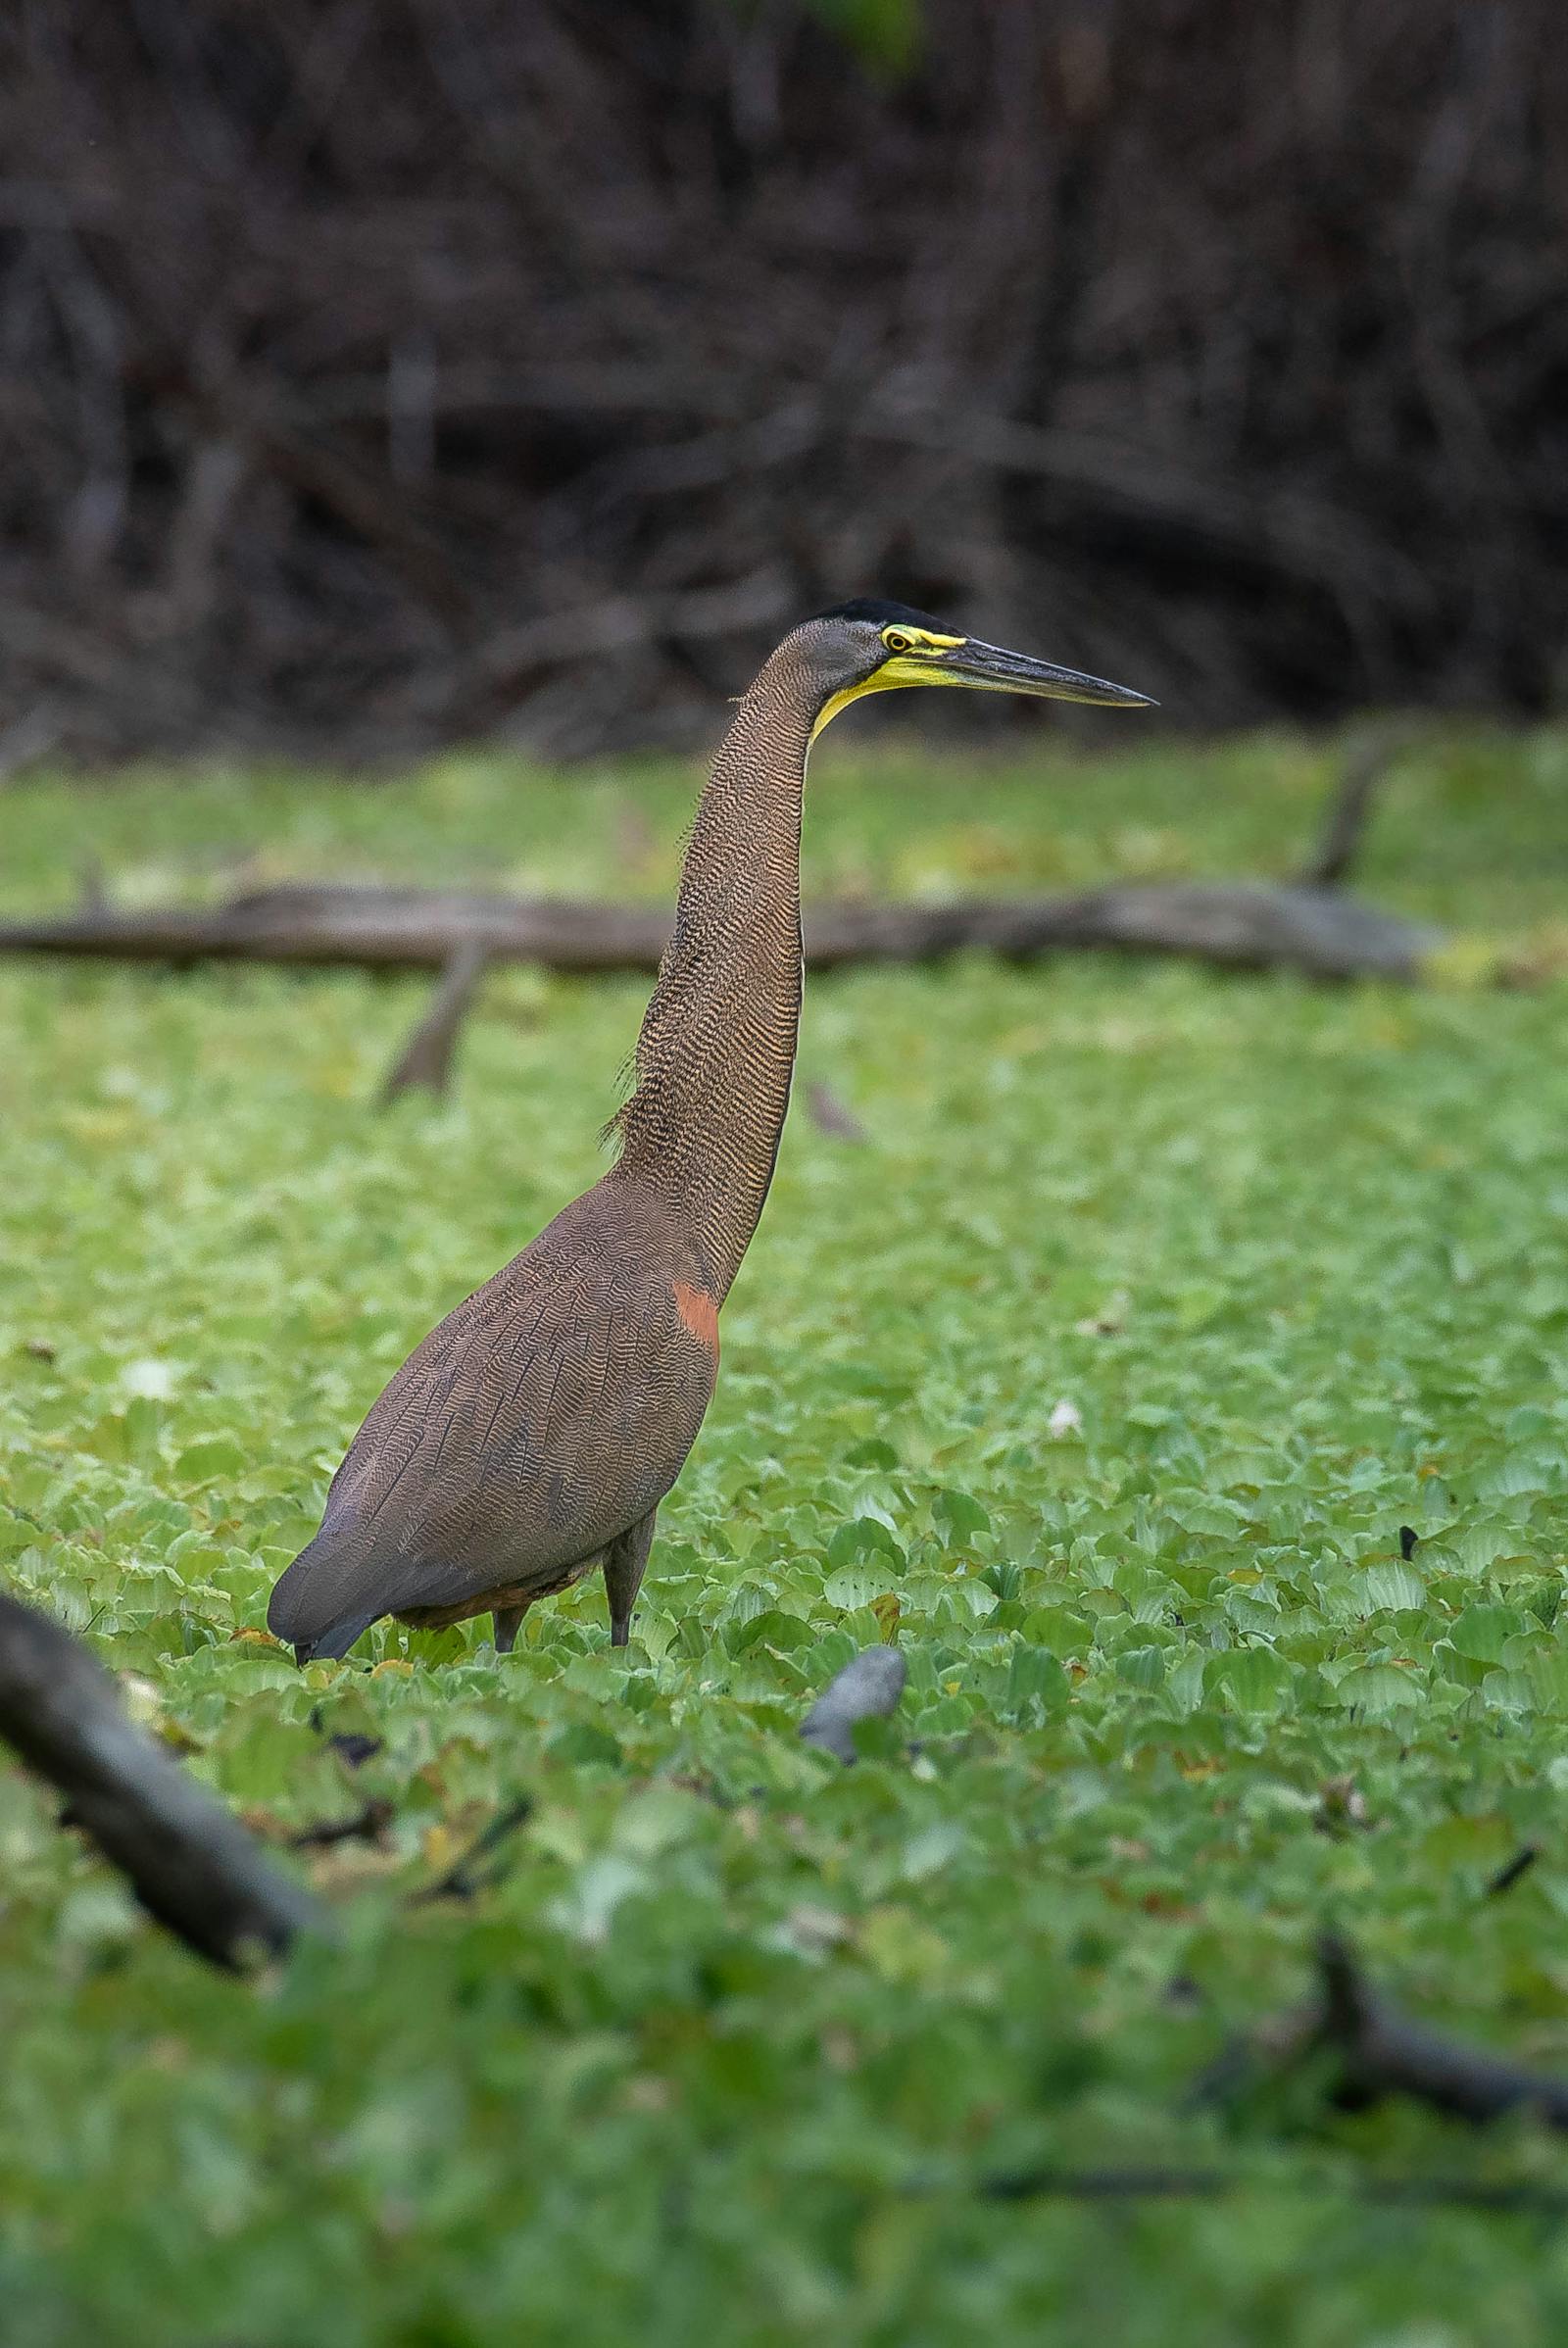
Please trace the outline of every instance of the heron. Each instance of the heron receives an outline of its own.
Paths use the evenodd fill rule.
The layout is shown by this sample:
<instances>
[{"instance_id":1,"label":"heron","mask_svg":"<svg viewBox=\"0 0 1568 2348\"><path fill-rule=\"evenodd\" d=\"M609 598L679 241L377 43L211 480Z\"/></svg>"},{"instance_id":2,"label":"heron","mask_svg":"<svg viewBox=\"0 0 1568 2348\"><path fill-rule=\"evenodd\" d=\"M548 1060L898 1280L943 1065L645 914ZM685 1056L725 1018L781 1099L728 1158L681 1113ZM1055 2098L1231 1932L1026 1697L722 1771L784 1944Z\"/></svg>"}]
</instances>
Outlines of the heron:
<instances>
[{"instance_id":1,"label":"heron","mask_svg":"<svg viewBox=\"0 0 1568 2348\"><path fill-rule=\"evenodd\" d=\"M489 1613L497 1652L511 1651L528 1607L602 1569L613 1647L625 1646L661 1506L684 1467L716 1386L720 1315L768 1196L789 1100L803 996L799 858L805 779L811 746L833 718L866 696L906 688L961 688L1126 708L1152 706L1145 694L956 633L903 604L858 598L804 622L783 638L738 705L699 804L679 884L676 917L635 1049L632 1089L606 1130L619 1146L605 1175L422 1340L374 1403L331 1481L318 1532L275 1583L267 1622L301 1661L341 1657L381 1618L433 1629Z\"/></svg>"}]
</instances>

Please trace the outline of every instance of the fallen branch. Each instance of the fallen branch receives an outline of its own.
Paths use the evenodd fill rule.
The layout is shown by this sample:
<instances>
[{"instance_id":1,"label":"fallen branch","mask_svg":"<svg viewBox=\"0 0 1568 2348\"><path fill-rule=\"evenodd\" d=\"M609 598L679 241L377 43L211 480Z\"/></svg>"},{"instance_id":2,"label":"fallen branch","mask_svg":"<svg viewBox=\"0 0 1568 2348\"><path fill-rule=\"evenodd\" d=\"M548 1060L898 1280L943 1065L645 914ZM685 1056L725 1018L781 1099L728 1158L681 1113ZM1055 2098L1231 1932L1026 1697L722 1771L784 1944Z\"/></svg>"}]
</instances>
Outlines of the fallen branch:
<instances>
[{"instance_id":1,"label":"fallen branch","mask_svg":"<svg viewBox=\"0 0 1568 2348\"><path fill-rule=\"evenodd\" d=\"M530 1797L514 1798L488 1824L466 1852L436 1880L410 1895L409 1906L429 1904L444 1898L468 1900L500 1879L503 1868L497 1864L481 1871L480 1862L491 1857L532 1816L533 1804Z\"/></svg>"},{"instance_id":2,"label":"fallen branch","mask_svg":"<svg viewBox=\"0 0 1568 2348\"><path fill-rule=\"evenodd\" d=\"M1260 2070L1278 2072L1323 2049L1338 2058L1331 2094L1341 2108L1357 2111L1393 2095L1402 2095L1473 2125L1484 2125L1510 2112L1529 2111L1554 2129L1568 2129L1568 2080L1540 2073L1414 2022L1371 1986L1349 1947L1334 1935L1325 1935L1317 1949L1318 1984L1314 1997L1226 2045L1196 2082L1190 2101L1197 2105L1228 2102Z\"/></svg>"},{"instance_id":3,"label":"fallen branch","mask_svg":"<svg viewBox=\"0 0 1568 2348\"><path fill-rule=\"evenodd\" d=\"M486 968L488 959L484 946L467 940L454 948L431 1000L388 1074L379 1099L384 1107L406 1091L418 1087L428 1090L437 1099L444 1097L449 1087L457 1042Z\"/></svg>"},{"instance_id":4,"label":"fallen branch","mask_svg":"<svg viewBox=\"0 0 1568 2348\"><path fill-rule=\"evenodd\" d=\"M1348 878L1362 847L1376 790L1415 730L1408 721L1396 720L1373 726L1348 750L1319 845L1299 876L1302 886L1323 890L1336 889Z\"/></svg>"},{"instance_id":5,"label":"fallen branch","mask_svg":"<svg viewBox=\"0 0 1568 2348\"><path fill-rule=\"evenodd\" d=\"M1317 2039L1338 2051L1344 2068L1336 2092L1340 2104L1357 2109L1390 2095L1402 2094L1478 2126L1513 2111L1528 2109L1553 2128L1568 2129L1568 2080L1547 2076L1446 2036L1409 2019L1372 1989L1348 1945L1327 1935L1318 1949L1321 2004Z\"/></svg>"},{"instance_id":6,"label":"fallen branch","mask_svg":"<svg viewBox=\"0 0 1568 2348\"><path fill-rule=\"evenodd\" d=\"M853 1730L862 1721L890 1716L900 1703L906 1677L906 1665L901 1650L883 1643L860 1651L838 1673L813 1705L800 1731L801 1738L832 1754L848 1766L858 1758Z\"/></svg>"},{"instance_id":7,"label":"fallen branch","mask_svg":"<svg viewBox=\"0 0 1568 2348\"><path fill-rule=\"evenodd\" d=\"M76 1639L38 1610L0 1593L0 1733L30 1769L66 1795L66 1821L82 1829L128 1881L146 1910L211 1962L232 1968L284 1948L297 1932L322 1927L319 1911L303 1887L272 1867L249 1833L181 1768L165 1746L128 1719L114 1680Z\"/></svg>"},{"instance_id":8,"label":"fallen branch","mask_svg":"<svg viewBox=\"0 0 1568 2348\"><path fill-rule=\"evenodd\" d=\"M818 1131L831 1138L857 1145L864 1144L867 1137L863 1124L849 1106L827 1083L818 1080L806 1087L806 1103L808 1115Z\"/></svg>"},{"instance_id":9,"label":"fallen branch","mask_svg":"<svg viewBox=\"0 0 1568 2348\"><path fill-rule=\"evenodd\" d=\"M394 1813L393 1804L385 1798L373 1797L365 1802L359 1810L336 1820L324 1821L296 1833L289 1837L290 1846L298 1849L327 1849L351 1841L361 1841L377 1845L384 1843Z\"/></svg>"},{"instance_id":10,"label":"fallen branch","mask_svg":"<svg viewBox=\"0 0 1568 2348\"><path fill-rule=\"evenodd\" d=\"M1344 2179L1263 2179L1245 2170L1142 2167L1080 2169L1045 2165L1037 2169L987 2176L977 2186L981 2199L1014 2201L1049 2198L1099 2201L1152 2199L1212 2199L1236 2192L1275 2192L1287 2195L1344 2195L1382 2206L1453 2207L1484 2212L1556 2218L1568 2217L1568 2192L1528 2182L1492 2181L1449 2177L1357 2175Z\"/></svg>"},{"instance_id":11,"label":"fallen branch","mask_svg":"<svg viewBox=\"0 0 1568 2348\"><path fill-rule=\"evenodd\" d=\"M0 924L0 954L103 958L189 965L208 960L395 969L448 969L460 954L539 964L566 972L652 971L667 940L670 916L663 906L398 888L291 886L245 894L212 909L165 907L116 911L97 908ZM1019 959L1065 949L1182 955L1234 969L1286 968L1328 981L1367 976L1413 981L1442 933L1325 889L1241 883L1171 882L1110 887L1070 897L970 901L939 905L827 902L806 909L807 961L817 970L857 963L924 961L968 949Z\"/></svg>"},{"instance_id":12,"label":"fallen branch","mask_svg":"<svg viewBox=\"0 0 1568 2348\"><path fill-rule=\"evenodd\" d=\"M1542 1854L1542 1845L1535 1842L1527 1842L1521 1846L1503 1866L1496 1871L1484 1887L1486 1897L1497 1897L1506 1894L1535 1866Z\"/></svg>"}]
</instances>

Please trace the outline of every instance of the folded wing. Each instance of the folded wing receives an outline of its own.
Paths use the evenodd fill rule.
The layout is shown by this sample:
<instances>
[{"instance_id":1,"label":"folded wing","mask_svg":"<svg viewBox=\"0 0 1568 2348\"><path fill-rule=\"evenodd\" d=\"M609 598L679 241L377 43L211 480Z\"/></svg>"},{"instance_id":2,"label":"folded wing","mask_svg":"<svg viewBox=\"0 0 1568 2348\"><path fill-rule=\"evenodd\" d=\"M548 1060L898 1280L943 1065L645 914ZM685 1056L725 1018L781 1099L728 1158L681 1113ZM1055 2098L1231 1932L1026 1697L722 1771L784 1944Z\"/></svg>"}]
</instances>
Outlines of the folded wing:
<instances>
[{"instance_id":1,"label":"folded wing","mask_svg":"<svg viewBox=\"0 0 1568 2348\"><path fill-rule=\"evenodd\" d=\"M712 1363L678 1305L660 1250L573 1247L563 1219L430 1333L377 1399L332 1482L318 1534L278 1581L269 1612L269 1628L306 1654L340 1654L381 1614L479 1600L493 1590L556 1587L568 1567L592 1555L650 1511L671 1487L696 1437L712 1386Z\"/></svg>"}]
</instances>

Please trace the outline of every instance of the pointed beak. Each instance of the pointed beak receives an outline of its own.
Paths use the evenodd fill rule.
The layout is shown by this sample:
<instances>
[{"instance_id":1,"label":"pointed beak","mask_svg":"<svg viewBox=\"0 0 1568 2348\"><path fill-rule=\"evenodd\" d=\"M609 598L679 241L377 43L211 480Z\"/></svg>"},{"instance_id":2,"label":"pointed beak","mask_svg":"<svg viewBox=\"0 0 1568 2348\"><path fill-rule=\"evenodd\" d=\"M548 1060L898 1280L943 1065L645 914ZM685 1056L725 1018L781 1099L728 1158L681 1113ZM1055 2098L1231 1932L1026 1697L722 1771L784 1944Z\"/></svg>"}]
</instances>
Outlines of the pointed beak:
<instances>
[{"instance_id":1,"label":"pointed beak","mask_svg":"<svg viewBox=\"0 0 1568 2348\"><path fill-rule=\"evenodd\" d=\"M1115 683L967 638L933 664L934 673L945 683L1096 705L1135 708L1156 708L1151 697Z\"/></svg>"}]
</instances>

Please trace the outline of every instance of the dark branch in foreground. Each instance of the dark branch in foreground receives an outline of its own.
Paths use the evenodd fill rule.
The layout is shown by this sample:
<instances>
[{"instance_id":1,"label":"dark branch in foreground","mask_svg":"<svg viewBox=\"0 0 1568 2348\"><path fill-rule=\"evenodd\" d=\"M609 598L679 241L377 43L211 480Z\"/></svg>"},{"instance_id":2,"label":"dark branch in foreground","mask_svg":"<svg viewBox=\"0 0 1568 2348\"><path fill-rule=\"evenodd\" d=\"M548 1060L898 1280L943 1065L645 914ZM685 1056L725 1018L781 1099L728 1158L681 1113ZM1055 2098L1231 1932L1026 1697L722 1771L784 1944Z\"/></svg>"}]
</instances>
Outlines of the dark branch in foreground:
<instances>
[{"instance_id":1,"label":"dark branch in foreground","mask_svg":"<svg viewBox=\"0 0 1568 2348\"><path fill-rule=\"evenodd\" d=\"M1472 2124L1485 2124L1512 2111L1529 2110L1554 2129L1568 2128L1568 2080L1547 2076L1446 2036L1409 2019L1372 1989L1348 1945L1328 1935L1319 1945L1320 2004L1318 2042L1336 2049L1344 2062L1336 2099L1353 2109L1395 2094L1403 2094Z\"/></svg>"},{"instance_id":2,"label":"dark branch in foreground","mask_svg":"<svg viewBox=\"0 0 1568 2348\"><path fill-rule=\"evenodd\" d=\"M538 964L567 972L653 971L669 935L669 914L663 906L394 888L288 886L243 895L214 908L79 909L73 913L0 924L0 954L192 964L206 960L456 971L461 955ZM822 903L805 911L806 958L817 970L855 963L923 961L973 949L1016 959L1070 949L1183 955L1234 969L1288 968L1324 980L1375 977L1411 981L1443 940L1440 932L1325 889L1244 883L1172 882L1110 887L1075 896L929 905Z\"/></svg>"},{"instance_id":3,"label":"dark branch in foreground","mask_svg":"<svg viewBox=\"0 0 1568 2348\"><path fill-rule=\"evenodd\" d=\"M1542 1844L1527 1841L1485 1884L1485 1892L1488 1897L1497 1897L1505 1894L1528 1874L1542 1855Z\"/></svg>"},{"instance_id":4,"label":"dark branch in foreground","mask_svg":"<svg viewBox=\"0 0 1568 2348\"><path fill-rule=\"evenodd\" d=\"M1261 2179L1242 2170L1143 2167L1077 2169L1049 2166L984 2177L978 2188L982 2199L1004 2201L1056 2198L1101 2201L1148 2199L1210 2199L1241 2191L1343 2195L1383 2206L1445 2207L1553 2218L1568 2216L1568 2192L1528 2182L1491 2181L1448 2177L1360 2175L1348 2179Z\"/></svg>"},{"instance_id":5,"label":"dark branch in foreground","mask_svg":"<svg viewBox=\"0 0 1568 2348\"><path fill-rule=\"evenodd\" d=\"M821 1748L848 1765L857 1761L854 1728L861 1721L890 1716L898 1706L906 1682L906 1664L901 1651L884 1643L864 1649L844 1666L817 1699L800 1730L801 1738Z\"/></svg>"},{"instance_id":6,"label":"dark branch in foreground","mask_svg":"<svg viewBox=\"0 0 1568 2348\"><path fill-rule=\"evenodd\" d=\"M1343 2108L1359 2109L1390 2095L1406 2095L1451 2117L1480 2126L1510 2113L1530 2112L1555 2129L1568 2128L1568 2080L1547 2077L1414 2022L1373 1990L1346 1943L1326 1935L1317 1947L1318 1986L1316 1996L1225 2048L1198 2083L1194 2101L1226 2101L1259 2069L1279 2070L1326 2048L1339 2058L1332 2095ZM1568 2218L1568 2190L1525 2180L1364 2174L1348 2178L1260 2178L1243 2170L1213 2167L1142 2166L1078 2168L1050 2163L982 2177L975 2188L983 2199L1006 2202L1054 2198L1078 2200L1210 2199L1244 2191L1350 2196L1379 2206L1441 2207L1556 2219Z\"/></svg>"},{"instance_id":7,"label":"dark branch in foreground","mask_svg":"<svg viewBox=\"0 0 1568 2348\"><path fill-rule=\"evenodd\" d=\"M29 1767L66 1795L68 1821L83 1830L127 1879L147 1911L209 1960L231 1969L285 1947L298 1932L321 1928L321 1915L304 1888L271 1866L248 1832L185 1772L160 1741L129 1721L113 1679L79 1641L38 1610L0 1593L0 1734Z\"/></svg>"},{"instance_id":8,"label":"dark branch in foreground","mask_svg":"<svg viewBox=\"0 0 1568 2348\"><path fill-rule=\"evenodd\" d=\"M1334 1935L1325 1935L1317 1949L1318 1984L1315 1996L1224 2047L1196 2082L1191 2099L1196 2104L1227 2102L1257 2073L1284 2069L1322 2049L1338 2058L1331 2092L1340 2107L1358 2111L1392 2095L1403 2095L1471 2125L1484 2125L1508 2113L1529 2112L1554 2129L1568 2129L1568 2080L1544 2074L1451 2037L1410 2018L1371 1986L1349 1947Z\"/></svg>"},{"instance_id":9,"label":"dark branch in foreground","mask_svg":"<svg viewBox=\"0 0 1568 2348\"><path fill-rule=\"evenodd\" d=\"M378 1845L384 1841L394 1816L393 1803L377 1796L366 1801L358 1811L335 1820L323 1821L294 1834L289 1838L291 1847L299 1849L326 1849L355 1840Z\"/></svg>"},{"instance_id":10,"label":"dark branch in foreground","mask_svg":"<svg viewBox=\"0 0 1568 2348\"><path fill-rule=\"evenodd\" d=\"M441 1876L409 1896L409 1906L424 1905L446 1898L468 1900L500 1879L505 1867L497 1862L483 1868L481 1861L493 1860L503 1844L528 1821L534 1807L530 1797L515 1797L484 1828L467 1850Z\"/></svg>"}]
</instances>

